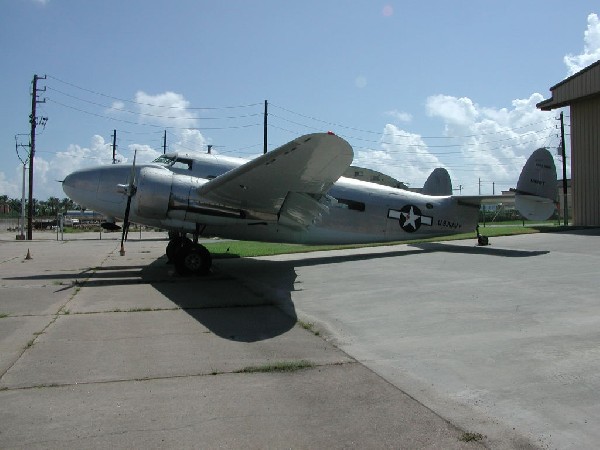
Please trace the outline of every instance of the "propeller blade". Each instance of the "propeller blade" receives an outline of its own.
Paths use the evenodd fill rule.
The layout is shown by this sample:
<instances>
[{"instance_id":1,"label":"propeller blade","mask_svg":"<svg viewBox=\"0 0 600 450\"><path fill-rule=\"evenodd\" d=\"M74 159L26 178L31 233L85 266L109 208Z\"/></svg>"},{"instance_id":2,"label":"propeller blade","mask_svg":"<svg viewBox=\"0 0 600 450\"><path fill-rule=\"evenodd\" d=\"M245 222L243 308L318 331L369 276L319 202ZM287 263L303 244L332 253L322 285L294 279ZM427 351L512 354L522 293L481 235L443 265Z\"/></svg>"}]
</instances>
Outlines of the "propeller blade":
<instances>
[{"instance_id":1,"label":"propeller blade","mask_svg":"<svg viewBox=\"0 0 600 450\"><path fill-rule=\"evenodd\" d=\"M122 233L120 253L121 256L125 255L124 242L127 238L130 223L129 219L131 203L132 198L136 191L135 180L135 165L137 153L135 149L132 167L127 190L127 201L124 218Z\"/></svg>"}]
</instances>

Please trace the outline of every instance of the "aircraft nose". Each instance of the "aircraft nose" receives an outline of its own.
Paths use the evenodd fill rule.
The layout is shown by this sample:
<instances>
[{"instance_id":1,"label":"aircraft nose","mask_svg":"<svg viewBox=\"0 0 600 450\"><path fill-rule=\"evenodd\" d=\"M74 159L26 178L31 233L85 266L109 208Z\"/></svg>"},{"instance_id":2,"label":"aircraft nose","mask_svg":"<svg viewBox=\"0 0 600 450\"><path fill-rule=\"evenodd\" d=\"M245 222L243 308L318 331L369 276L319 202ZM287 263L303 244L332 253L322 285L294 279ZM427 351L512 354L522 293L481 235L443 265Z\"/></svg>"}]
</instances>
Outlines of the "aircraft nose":
<instances>
[{"instance_id":1,"label":"aircraft nose","mask_svg":"<svg viewBox=\"0 0 600 450\"><path fill-rule=\"evenodd\" d=\"M95 195L98 189L100 174L97 169L83 169L69 174L64 180L62 184L63 190L67 196L78 203L83 204L88 200Z\"/></svg>"}]
</instances>

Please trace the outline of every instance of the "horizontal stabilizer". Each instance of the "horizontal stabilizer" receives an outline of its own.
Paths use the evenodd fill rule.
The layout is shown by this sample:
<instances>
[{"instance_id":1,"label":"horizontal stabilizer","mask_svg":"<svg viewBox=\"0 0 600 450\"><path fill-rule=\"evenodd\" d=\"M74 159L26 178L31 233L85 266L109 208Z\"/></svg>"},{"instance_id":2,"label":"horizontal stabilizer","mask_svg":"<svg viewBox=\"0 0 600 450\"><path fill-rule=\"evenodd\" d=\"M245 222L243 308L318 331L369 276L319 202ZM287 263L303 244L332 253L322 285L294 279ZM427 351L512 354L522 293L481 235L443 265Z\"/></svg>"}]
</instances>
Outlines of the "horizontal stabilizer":
<instances>
[{"instance_id":1,"label":"horizontal stabilizer","mask_svg":"<svg viewBox=\"0 0 600 450\"><path fill-rule=\"evenodd\" d=\"M546 220L553 214L556 208L554 201L540 197L520 194L516 193L515 196L515 206L523 217L529 220Z\"/></svg>"},{"instance_id":2,"label":"horizontal stabilizer","mask_svg":"<svg viewBox=\"0 0 600 450\"><path fill-rule=\"evenodd\" d=\"M426 195L437 196L445 196L452 195L452 185L451 180L449 174L446 169L442 168L436 168L430 175L426 181L422 190L421 193Z\"/></svg>"}]
</instances>

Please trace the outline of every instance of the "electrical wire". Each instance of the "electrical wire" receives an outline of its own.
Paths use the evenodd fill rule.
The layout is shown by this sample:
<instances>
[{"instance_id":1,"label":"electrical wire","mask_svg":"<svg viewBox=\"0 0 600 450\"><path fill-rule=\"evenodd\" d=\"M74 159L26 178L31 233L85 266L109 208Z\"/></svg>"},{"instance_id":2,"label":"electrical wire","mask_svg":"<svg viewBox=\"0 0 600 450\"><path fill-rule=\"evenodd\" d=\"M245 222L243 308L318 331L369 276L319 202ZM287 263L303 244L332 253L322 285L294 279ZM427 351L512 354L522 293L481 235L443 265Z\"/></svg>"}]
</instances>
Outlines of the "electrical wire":
<instances>
[{"instance_id":1,"label":"electrical wire","mask_svg":"<svg viewBox=\"0 0 600 450\"><path fill-rule=\"evenodd\" d=\"M232 109L253 107L263 104L261 103L257 103L241 105L231 106L209 107L189 107L183 108L176 106L170 106L139 102L120 98L110 95L105 94L100 92L81 87L73 83L65 81L51 75L47 75L47 77L56 81L86 92L113 100L137 105L146 106L169 109L199 110L209 110Z\"/></svg>"},{"instance_id":2,"label":"electrical wire","mask_svg":"<svg viewBox=\"0 0 600 450\"><path fill-rule=\"evenodd\" d=\"M477 134L445 136L421 136L417 134L398 133L367 130L325 120L312 116L303 114L275 104L268 104L278 112L269 112L269 117L275 119L267 124L269 129L296 136L302 133L297 130L323 131L323 127L313 125L307 122L313 122L353 132L346 135L337 135L359 145L352 145L358 153L381 152L393 155L428 155L434 157L450 157L467 153L482 154L512 147L522 147L542 141L546 144L552 140L552 133L543 133L555 127L545 127L533 130L530 129L549 122L552 118L521 125L517 127ZM82 103L104 109L104 114L61 102L60 99L48 98L49 103L84 114L110 121L137 127L148 127L167 131L180 142L170 144L175 148L194 152L199 150L189 148L181 144L181 136L177 136L172 132L190 130L203 132L240 130L261 127L263 123L231 123L226 126L198 127L167 126L140 121L129 120L117 115L122 114L159 119L167 121L186 121L220 120L234 122L263 115L261 111L247 114L203 117L199 114L186 117L148 113L121 108L92 100L49 86L48 90L60 96L67 97ZM155 104L129 100L88 89L49 75L50 79L83 92L131 105L155 108L159 110L195 111L212 110L225 110L263 106L262 102L233 106L211 107L185 107ZM249 153L263 144L258 143L241 148L229 149L227 145L213 146L220 149L218 153ZM119 133L155 135L161 132L157 130L144 132L119 129ZM453 170L474 170L469 167L481 167L481 164L461 164L460 168L447 164ZM510 160L521 160L517 157L500 159L500 155L494 155L498 161L498 165L510 166ZM394 167L424 162L409 159L387 165ZM483 140L484 137L511 134L515 136ZM425 140L447 140L447 143L426 144ZM423 142L397 142L403 139L419 139ZM132 142L135 140L120 138L121 142ZM370 148L369 143L378 146L377 150ZM369 138L369 135L381 137L377 139ZM295 116L306 120L293 120ZM293 127L281 126L285 122ZM441 164L439 159L431 164ZM276 145L270 144L270 149Z\"/></svg>"},{"instance_id":3,"label":"electrical wire","mask_svg":"<svg viewBox=\"0 0 600 450\"><path fill-rule=\"evenodd\" d=\"M356 131L368 134L382 135L381 131L366 130L337 123L298 113L283 107L269 103L269 105L287 112L304 118L340 128ZM522 126L494 132L468 135L446 136L419 136L423 139L459 139L477 137L503 133L530 127L550 120L552 119L544 119L544 120L527 124ZM399 133L397 134L391 134L395 137L411 138L415 135L409 134L403 134ZM307 128L317 129L317 128L289 120L288 121ZM274 115L273 113L269 113L269 115Z\"/></svg>"}]
</instances>

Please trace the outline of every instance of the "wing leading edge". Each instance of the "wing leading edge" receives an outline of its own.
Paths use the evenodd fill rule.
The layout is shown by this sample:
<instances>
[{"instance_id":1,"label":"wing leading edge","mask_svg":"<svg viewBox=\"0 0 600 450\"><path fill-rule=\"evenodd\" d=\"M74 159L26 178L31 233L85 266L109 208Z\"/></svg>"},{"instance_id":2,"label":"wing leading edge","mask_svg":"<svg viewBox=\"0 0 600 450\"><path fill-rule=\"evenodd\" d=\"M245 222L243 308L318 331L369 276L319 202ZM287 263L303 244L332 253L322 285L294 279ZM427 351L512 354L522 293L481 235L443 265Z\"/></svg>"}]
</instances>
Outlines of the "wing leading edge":
<instances>
[{"instance_id":1,"label":"wing leading edge","mask_svg":"<svg viewBox=\"0 0 600 450\"><path fill-rule=\"evenodd\" d=\"M353 157L352 147L344 139L329 133L318 133L302 136L274 150L228 172L206 183L197 190L204 202L219 208L242 211L245 218L265 220L276 220L282 211L282 206L286 203L286 210L295 211L294 219L304 226L322 209L313 203L331 187L351 164Z\"/></svg>"}]
</instances>

